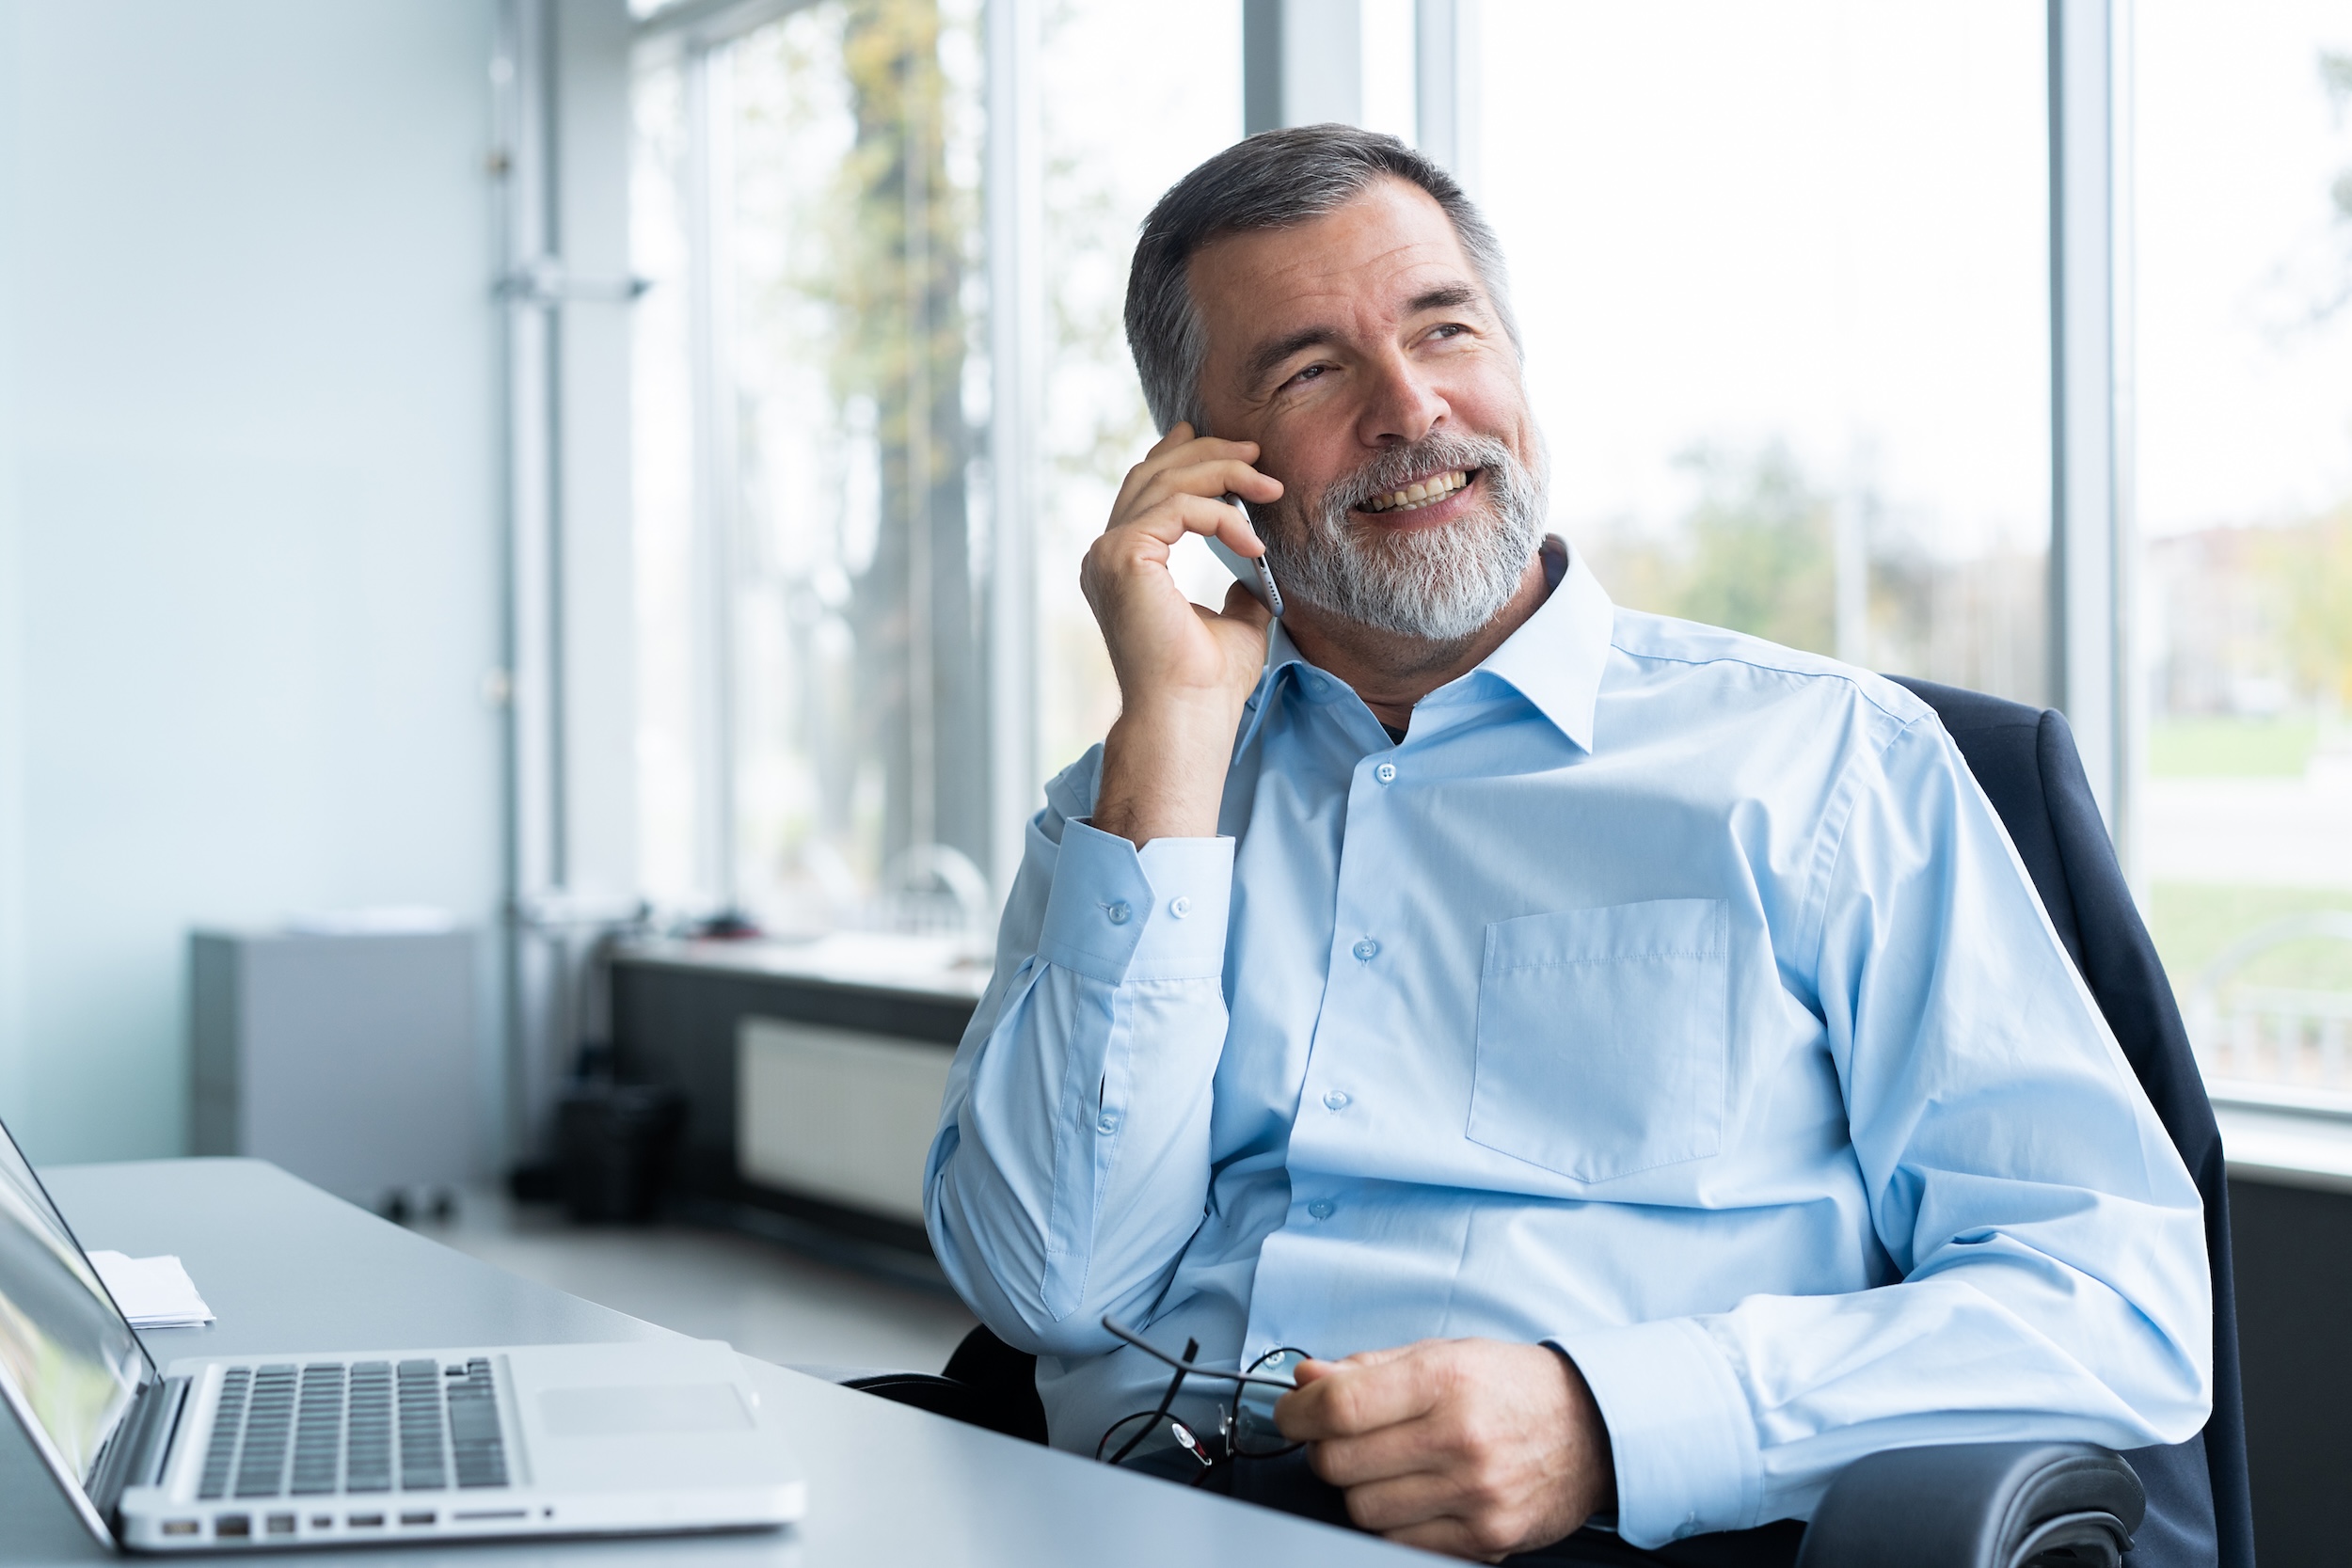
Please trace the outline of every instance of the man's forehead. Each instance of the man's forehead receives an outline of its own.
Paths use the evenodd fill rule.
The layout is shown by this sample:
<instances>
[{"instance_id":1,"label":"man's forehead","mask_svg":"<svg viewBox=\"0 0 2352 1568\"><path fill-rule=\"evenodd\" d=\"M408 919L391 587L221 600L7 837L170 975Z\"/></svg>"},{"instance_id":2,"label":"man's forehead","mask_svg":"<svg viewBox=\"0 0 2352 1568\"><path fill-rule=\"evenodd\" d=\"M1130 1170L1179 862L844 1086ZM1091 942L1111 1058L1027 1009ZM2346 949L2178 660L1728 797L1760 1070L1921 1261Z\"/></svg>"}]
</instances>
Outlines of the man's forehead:
<instances>
[{"instance_id":1,"label":"man's forehead","mask_svg":"<svg viewBox=\"0 0 2352 1568\"><path fill-rule=\"evenodd\" d=\"M1189 263L1194 298L1211 322L1214 339L1250 338L1296 324L1291 318L1347 311L1406 311L1423 294L1479 281L1451 221L1427 192L1402 181L1383 180L1330 214L1284 229L1224 234L1202 246ZM1221 345L1237 351L1246 345L1230 341Z\"/></svg>"}]
</instances>

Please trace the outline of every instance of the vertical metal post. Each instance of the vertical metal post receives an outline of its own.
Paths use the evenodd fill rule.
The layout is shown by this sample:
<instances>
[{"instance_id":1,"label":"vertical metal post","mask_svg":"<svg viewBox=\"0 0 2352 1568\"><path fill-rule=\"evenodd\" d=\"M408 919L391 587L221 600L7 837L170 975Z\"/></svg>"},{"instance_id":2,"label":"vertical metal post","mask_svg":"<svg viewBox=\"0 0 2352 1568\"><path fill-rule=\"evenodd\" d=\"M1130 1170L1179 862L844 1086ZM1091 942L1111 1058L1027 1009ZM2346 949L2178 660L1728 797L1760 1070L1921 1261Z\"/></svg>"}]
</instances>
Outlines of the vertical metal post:
<instances>
[{"instance_id":1,"label":"vertical metal post","mask_svg":"<svg viewBox=\"0 0 2352 1568\"><path fill-rule=\"evenodd\" d=\"M1327 122L1359 123L1362 117L1362 50L1359 0L1243 0L1245 131L1249 134L1279 127Z\"/></svg>"},{"instance_id":2,"label":"vertical metal post","mask_svg":"<svg viewBox=\"0 0 2352 1568\"><path fill-rule=\"evenodd\" d=\"M690 43L683 72L688 155L687 186L689 336L693 407L693 601L698 632L694 672L698 848L704 882L725 911L739 906L735 803L736 728L735 613L737 432L732 357L732 279L727 274L731 200L731 99L725 60L708 48Z\"/></svg>"},{"instance_id":3,"label":"vertical metal post","mask_svg":"<svg viewBox=\"0 0 2352 1568\"><path fill-rule=\"evenodd\" d=\"M1359 0L1285 0L1282 79L1284 124L1295 125L1333 122L1359 125L1363 117L1362 30Z\"/></svg>"},{"instance_id":4,"label":"vertical metal post","mask_svg":"<svg viewBox=\"0 0 2352 1568\"><path fill-rule=\"evenodd\" d=\"M554 606L555 464L553 319L535 292L522 283L539 274L550 253L552 187L549 103L549 8L546 0L505 0L493 67L497 165L503 178L496 215L503 320L500 337L504 477L501 526L503 704L501 750L504 788L501 923L507 1155L526 1157L535 1140L532 1123L553 998L547 955L529 931L528 910L560 879L560 774L555 681L558 627Z\"/></svg>"},{"instance_id":5,"label":"vertical metal post","mask_svg":"<svg viewBox=\"0 0 2352 1568\"><path fill-rule=\"evenodd\" d=\"M2127 881L2139 886L2137 786L2145 773L2151 683L2141 666L2140 545L2137 512L2135 191L2134 0L2111 0L2109 36L2109 143L2111 433L2113 500L2113 657L2116 683L2115 784L2108 820Z\"/></svg>"},{"instance_id":6,"label":"vertical metal post","mask_svg":"<svg viewBox=\"0 0 2352 1568\"><path fill-rule=\"evenodd\" d=\"M1009 892L1025 852L1026 820L1038 800L1041 768L1035 727L1037 649L1033 541L1038 499L1031 449L1042 406L1042 288L1039 244L1042 222L1035 76L1039 45L1038 0L992 0L987 8L988 131L986 185L992 398L990 442L992 479L989 578L990 742L992 779L991 874L999 899Z\"/></svg>"},{"instance_id":7,"label":"vertical metal post","mask_svg":"<svg viewBox=\"0 0 2352 1568\"><path fill-rule=\"evenodd\" d=\"M1478 193L1480 131L1476 74L1479 62L1480 0L1416 0L1416 56L1417 141L1419 149L1447 168L1473 197Z\"/></svg>"},{"instance_id":8,"label":"vertical metal post","mask_svg":"<svg viewBox=\"0 0 2352 1568\"><path fill-rule=\"evenodd\" d=\"M1253 135L1290 123L1284 117L1284 19L1287 0L1243 0L1244 108L1245 135Z\"/></svg>"},{"instance_id":9,"label":"vertical metal post","mask_svg":"<svg viewBox=\"0 0 2352 1568\"><path fill-rule=\"evenodd\" d=\"M2053 700L2070 718L2095 798L2119 842L2126 844L2126 665L2122 656L2128 546L2118 402L2122 360L2114 285L2117 276L2115 44L2117 0L2048 0L2052 397L2051 682Z\"/></svg>"},{"instance_id":10,"label":"vertical metal post","mask_svg":"<svg viewBox=\"0 0 2352 1568\"><path fill-rule=\"evenodd\" d=\"M903 301L907 335L906 499L906 684L908 848L924 851L937 841L938 731L934 642L934 475L931 358L934 349L930 313L931 256L930 167L923 92L915 89L912 76L901 99Z\"/></svg>"}]
</instances>

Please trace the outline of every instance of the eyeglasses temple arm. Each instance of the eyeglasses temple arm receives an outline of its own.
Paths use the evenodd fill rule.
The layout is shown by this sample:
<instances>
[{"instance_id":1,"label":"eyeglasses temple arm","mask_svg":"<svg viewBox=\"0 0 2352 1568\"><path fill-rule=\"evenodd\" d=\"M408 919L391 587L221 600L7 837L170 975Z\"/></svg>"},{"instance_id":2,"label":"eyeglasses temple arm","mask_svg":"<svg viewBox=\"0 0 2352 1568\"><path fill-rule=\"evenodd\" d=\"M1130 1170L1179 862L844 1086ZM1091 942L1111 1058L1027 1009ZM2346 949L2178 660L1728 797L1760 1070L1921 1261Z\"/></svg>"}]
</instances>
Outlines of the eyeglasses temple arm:
<instances>
[{"instance_id":1,"label":"eyeglasses temple arm","mask_svg":"<svg viewBox=\"0 0 2352 1568\"><path fill-rule=\"evenodd\" d=\"M1159 1361L1186 1374L1248 1385L1256 1385L1288 1392L1295 1388L1295 1383L1247 1372L1201 1367L1152 1345L1135 1331L1106 1314L1101 1320L1103 1326L1116 1337Z\"/></svg>"}]
</instances>

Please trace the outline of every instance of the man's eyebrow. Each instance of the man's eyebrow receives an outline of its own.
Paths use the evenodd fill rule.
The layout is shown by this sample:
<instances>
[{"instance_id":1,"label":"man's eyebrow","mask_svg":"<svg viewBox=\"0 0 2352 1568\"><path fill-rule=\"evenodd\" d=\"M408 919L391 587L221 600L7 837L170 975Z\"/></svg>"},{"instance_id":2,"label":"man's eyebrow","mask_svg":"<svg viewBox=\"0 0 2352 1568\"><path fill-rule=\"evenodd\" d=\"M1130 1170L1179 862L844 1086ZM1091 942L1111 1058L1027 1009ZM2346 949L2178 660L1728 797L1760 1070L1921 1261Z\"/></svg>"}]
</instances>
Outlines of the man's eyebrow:
<instances>
[{"instance_id":1,"label":"man's eyebrow","mask_svg":"<svg viewBox=\"0 0 2352 1568\"><path fill-rule=\"evenodd\" d=\"M1456 282L1438 286L1423 292L1408 302L1407 314L1413 314L1482 306L1485 300L1481 291L1468 283Z\"/></svg>"},{"instance_id":2,"label":"man's eyebrow","mask_svg":"<svg viewBox=\"0 0 2352 1568\"><path fill-rule=\"evenodd\" d=\"M1316 325L1304 328L1262 345L1250 355L1246 369L1245 385L1254 388L1286 360L1298 352L1331 341L1337 336L1335 328L1326 325Z\"/></svg>"}]
</instances>

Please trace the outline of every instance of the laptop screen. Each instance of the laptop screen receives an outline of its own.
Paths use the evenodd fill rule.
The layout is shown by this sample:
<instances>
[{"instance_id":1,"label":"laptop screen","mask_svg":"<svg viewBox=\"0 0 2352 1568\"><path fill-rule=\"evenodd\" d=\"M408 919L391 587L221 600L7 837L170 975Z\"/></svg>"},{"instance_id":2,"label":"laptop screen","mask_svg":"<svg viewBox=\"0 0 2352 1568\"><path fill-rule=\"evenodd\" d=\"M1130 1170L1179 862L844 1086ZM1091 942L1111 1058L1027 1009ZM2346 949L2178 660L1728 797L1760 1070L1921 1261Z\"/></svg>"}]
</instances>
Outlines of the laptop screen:
<instances>
[{"instance_id":1,"label":"laptop screen","mask_svg":"<svg viewBox=\"0 0 2352 1568\"><path fill-rule=\"evenodd\" d=\"M6 1128L0 1126L0 1380L10 1405L38 1427L75 1479L87 1487L105 1443L154 1368Z\"/></svg>"}]
</instances>

